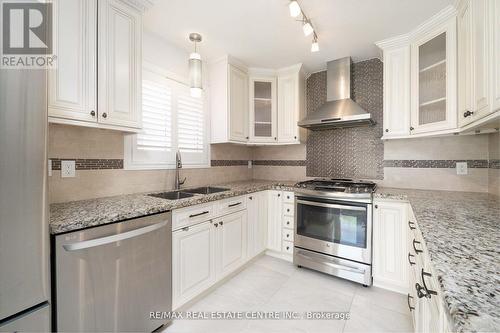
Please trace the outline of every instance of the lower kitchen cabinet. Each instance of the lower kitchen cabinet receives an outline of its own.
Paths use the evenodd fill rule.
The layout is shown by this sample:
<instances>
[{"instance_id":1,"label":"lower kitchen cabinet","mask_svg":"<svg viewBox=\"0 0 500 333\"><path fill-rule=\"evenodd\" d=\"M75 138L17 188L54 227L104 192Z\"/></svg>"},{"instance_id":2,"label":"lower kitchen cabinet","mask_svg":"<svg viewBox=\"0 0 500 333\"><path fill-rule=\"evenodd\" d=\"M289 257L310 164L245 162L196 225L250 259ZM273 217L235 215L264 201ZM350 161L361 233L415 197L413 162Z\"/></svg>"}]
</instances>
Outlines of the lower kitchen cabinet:
<instances>
[{"instance_id":1,"label":"lower kitchen cabinet","mask_svg":"<svg viewBox=\"0 0 500 333\"><path fill-rule=\"evenodd\" d=\"M174 232L172 237L173 293L173 307L174 309L188 301L212 285L216 280L216 256L215 252L216 248L216 228L212 222L208 221L191 227L185 227Z\"/></svg>"},{"instance_id":2,"label":"lower kitchen cabinet","mask_svg":"<svg viewBox=\"0 0 500 333\"><path fill-rule=\"evenodd\" d=\"M247 253L249 258L251 258L265 250L267 246L267 229L268 225L267 221L268 207L268 197L267 192L256 192L258 193L253 193L247 196Z\"/></svg>"},{"instance_id":3,"label":"lower kitchen cabinet","mask_svg":"<svg viewBox=\"0 0 500 333\"><path fill-rule=\"evenodd\" d=\"M406 294L408 290L408 271L406 259L407 249L407 234L406 225L408 204L403 202L379 201L374 201L373 224L373 282L375 286Z\"/></svg>"},{"instance_id":4,"label":"lower kitchen cabinet","mask_svg":"<svg viewBox=\"0 0 500 333\"><path fill-rule=\"evenodd\" d=\"M246 260L247 248L247 218L246 211L240 211L213 220L214 225L218 225L217 229L216 269L217 279L225 277L243 264Z\"/></svg>"}]
</instances>

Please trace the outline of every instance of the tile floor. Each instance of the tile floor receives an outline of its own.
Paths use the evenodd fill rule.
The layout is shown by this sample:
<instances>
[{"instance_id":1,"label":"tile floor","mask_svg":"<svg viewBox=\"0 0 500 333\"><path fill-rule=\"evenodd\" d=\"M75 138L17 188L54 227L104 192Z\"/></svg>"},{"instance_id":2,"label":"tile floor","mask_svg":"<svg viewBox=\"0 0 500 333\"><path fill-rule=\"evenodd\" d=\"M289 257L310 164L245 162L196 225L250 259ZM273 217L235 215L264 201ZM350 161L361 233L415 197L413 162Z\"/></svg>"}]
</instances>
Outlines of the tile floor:
<instances>
[{"instance_id":1,"label":"tile floor","mask_svg":"<svg viewBox=\"0 0 500 333\"><path fill-rule=\"evenodd\" d=\"M365 288L355 283L330 276L304 268L297 268L288 262L268 256L263 256L251 264L247 268L205 297L190 307L187 311L295 311L302 314L307 311L350 312L350 320L176 320L164 333L220 333L281 332L285 333L360 332L412 332L413 328L407 306L406 296L373 287Z\"/></svg>"}]
</instances>

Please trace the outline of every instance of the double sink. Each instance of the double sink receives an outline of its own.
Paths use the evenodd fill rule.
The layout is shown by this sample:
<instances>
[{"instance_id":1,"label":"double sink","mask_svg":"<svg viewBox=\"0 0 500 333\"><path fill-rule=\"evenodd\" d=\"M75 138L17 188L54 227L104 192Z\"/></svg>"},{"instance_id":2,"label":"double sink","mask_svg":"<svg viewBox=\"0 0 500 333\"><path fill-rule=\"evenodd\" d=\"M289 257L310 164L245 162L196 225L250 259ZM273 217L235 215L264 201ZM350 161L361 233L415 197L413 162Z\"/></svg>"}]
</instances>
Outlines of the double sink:
<instances>
[{"instance_id":1,"label":"double sink","mask_svg":"<svg viewBox=\"0 0 500 333\"><path fill-rule=\"evenodd\" d=\"M217 193L226 191L230 190L227 188L215 187L209 186L201 187L183 190L172 191L159 193L149 194L151 196L168 200L177 200L192 197L196 195L205 195Z\"/></svg>"}]
</instances>

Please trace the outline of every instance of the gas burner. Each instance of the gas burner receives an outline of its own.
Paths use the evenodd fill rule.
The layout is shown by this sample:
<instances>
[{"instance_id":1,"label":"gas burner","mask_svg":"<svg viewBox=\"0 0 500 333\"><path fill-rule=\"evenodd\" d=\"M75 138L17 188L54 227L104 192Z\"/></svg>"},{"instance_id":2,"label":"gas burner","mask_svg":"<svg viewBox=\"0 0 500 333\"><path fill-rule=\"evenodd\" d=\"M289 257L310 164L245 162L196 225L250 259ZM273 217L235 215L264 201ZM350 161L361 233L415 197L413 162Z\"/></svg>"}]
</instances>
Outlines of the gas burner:
<instances>
[{"instance_id":1,"label":"gas burner","mask_svg":"<svg viewBox=\"0 0 500 333\"><path fill-rule=\"evenodd\" d=\"M310 191L314 191L326 193L338 193L339 196L343 194L351 196L356 196L371 197L371 194L375 191L376 187L375 183L370 181L347 179L335 179L320 178L316 179L300 182L296 184L296 187L309 190Z\"/></svg>"}]
</instances>

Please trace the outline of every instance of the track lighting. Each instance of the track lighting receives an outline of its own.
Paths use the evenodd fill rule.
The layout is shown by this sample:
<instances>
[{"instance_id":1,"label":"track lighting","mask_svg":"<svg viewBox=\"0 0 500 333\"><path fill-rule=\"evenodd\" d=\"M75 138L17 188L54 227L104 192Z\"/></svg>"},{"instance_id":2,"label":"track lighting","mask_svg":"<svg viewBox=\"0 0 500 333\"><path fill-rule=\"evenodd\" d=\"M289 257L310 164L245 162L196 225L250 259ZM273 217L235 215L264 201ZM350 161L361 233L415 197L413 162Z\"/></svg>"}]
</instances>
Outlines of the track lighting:
<instances>
[{"instance_id":1,"label":"track lighting","mask_svg":"<svg viewBox=\"0 0 500 333\"><path fill-rule=\"evenodd\" d=\"M296 17L300 15L302 11L301 10L300 6L297 1L291 1L289 5L290 16L292 17Z\"/></svg>"},{"instance_id":2,"label":"track lighting","mask_svg":"<svg viewBox=\"0 0 500 333\"><path fill-rule=\"evenodd\" d=\"M303 25L303 31L305 36L308 36L314 32L314 30L312 26L309 21L306 20Z\"/></svg>"}]
</instances>

